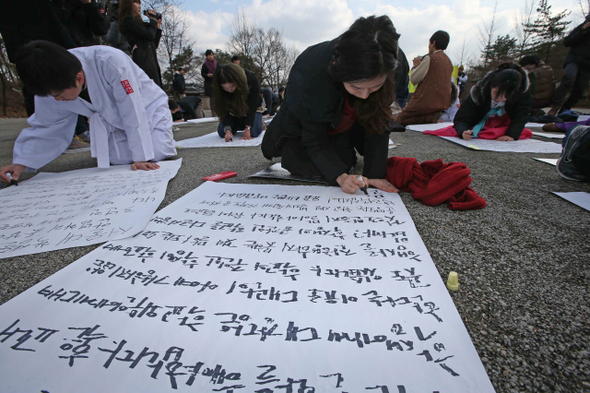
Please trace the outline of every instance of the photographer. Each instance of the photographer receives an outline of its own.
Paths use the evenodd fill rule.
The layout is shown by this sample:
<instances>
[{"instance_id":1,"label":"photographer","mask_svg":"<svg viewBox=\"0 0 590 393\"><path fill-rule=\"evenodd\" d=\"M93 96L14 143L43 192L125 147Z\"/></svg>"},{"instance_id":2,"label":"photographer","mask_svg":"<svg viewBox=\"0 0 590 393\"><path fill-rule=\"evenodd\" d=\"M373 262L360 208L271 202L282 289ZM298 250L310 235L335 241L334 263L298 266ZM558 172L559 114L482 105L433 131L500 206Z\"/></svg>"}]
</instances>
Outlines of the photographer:
<instances>
[{"instance_id":1,"label":"photographer","mask_svg":"<svg viewBox=\"0 0 590 393\"><path fill-rule=\"evenodd\" d=\"M141 14L141 0L121 0L119 3L119 21L121 33L125 35L132 49L132 59L158 86L162 87L161 73L157 58L156 50L161 36L161 14L157 14L154 10L148 10Z\"/></svg>"},{"instance_id":2,"label":"photographer","mask_svg":"<svg viewBox=\"0 0 590 393\"><path fill-rule=\"evenodd\" d=\"M99 43L95 36L104 36L108 30L108 22L103 14L101 13L97 4L94 0L62 0L63 4L60 8L61 13L60 18L74 42L76 47L97 45ZM59 4L59 2L54 1L54 4Z\"/></svg>"}]
</instances>

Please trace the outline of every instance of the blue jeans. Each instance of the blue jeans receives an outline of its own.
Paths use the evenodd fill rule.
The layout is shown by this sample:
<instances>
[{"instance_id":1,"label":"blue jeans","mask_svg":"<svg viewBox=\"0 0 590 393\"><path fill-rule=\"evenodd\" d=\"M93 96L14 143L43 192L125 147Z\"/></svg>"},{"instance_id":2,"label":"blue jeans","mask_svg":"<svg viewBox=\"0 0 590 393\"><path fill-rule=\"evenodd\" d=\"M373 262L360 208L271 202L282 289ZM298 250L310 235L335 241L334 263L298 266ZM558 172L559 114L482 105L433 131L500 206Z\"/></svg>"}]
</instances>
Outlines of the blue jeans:
<instances>
[{"instance_id":1,"label":"blue jeans","mask_svg":"<svg viewBox=\"0 0 590 393\"><path fill-rule=\"evenodd\" d=\"M254 123L251 127L250 133L253 138L257 137L261 134L263 130L262 117L262 113L255 113ZM234 136L237 130L245 130L245 117L237 118L233 116L230 116L230 121L231 131ZM217 131L220 137L224 139L225 135L224 126L222 122L220 122Z\"/></svg>"},{"instance_id":2,"label":"blue jeans","mask_svg":"<svg viewBox=\"0 0 590 393\"><path fill-rule=\"evenodd\" d=\"M564 69L564 75L552 99L552 103L557 106L561 106L561 110L571 109L583 95L584 92L590 80L590 70L583 69L573 62L567 64ZM566 96L569 91L570 94L569 98L564 102Z\"/></svg>"}]
</instances>

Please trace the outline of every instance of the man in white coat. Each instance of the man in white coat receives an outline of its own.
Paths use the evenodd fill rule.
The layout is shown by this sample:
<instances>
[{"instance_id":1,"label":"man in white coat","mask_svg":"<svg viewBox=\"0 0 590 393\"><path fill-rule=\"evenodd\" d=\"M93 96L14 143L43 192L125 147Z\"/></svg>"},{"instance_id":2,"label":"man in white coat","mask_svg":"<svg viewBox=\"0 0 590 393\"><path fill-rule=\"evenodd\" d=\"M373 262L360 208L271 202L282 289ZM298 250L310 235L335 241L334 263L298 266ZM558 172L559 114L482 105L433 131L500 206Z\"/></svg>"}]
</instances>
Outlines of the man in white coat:
<instances>
[{"instance_id":1,"label":"man in white coat","mask_svg":"<svg viewBox=\"0 0 590 393\"><path fill-rule=\"evenodd\" d=\"M16 140L13 152L13 164L0 168L0 181L9 182L8 172L16 181L24 170L34 171L55 159L67 149L73 137L78 114L90 117L91 155L97 159L98 167L107 167L111 164L131 164L132 169L151 170L160 168L156 162L176 154L167 95L122 51L106 46L81 47L68 50L47 41L33 41L19 50L16 64L19 75L29 90L35 94L35 113L27 120L30 126L22 131Z\"/></svg>"}]
</instances>

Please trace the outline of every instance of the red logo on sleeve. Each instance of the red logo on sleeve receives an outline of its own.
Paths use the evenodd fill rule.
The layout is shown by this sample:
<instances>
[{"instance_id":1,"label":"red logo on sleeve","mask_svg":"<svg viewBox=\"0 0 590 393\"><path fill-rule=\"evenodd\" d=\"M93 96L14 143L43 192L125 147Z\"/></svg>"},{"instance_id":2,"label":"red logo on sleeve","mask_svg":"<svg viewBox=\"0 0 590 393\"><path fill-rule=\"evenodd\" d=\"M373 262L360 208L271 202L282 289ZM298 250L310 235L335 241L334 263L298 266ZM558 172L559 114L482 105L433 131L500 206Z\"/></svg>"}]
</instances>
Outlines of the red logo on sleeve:
<instances>
[{"instance_id":1,"label":"red logo on sleeve","mask_svg":"<svg viewBox=\"0 0 590 393\"><path fill-rule=\"evenodd\" d=\"M127 94L130 94L134 92L134 91L130 84L128 80L122 80L121 83Z\"/></svg>"}]
</instances>

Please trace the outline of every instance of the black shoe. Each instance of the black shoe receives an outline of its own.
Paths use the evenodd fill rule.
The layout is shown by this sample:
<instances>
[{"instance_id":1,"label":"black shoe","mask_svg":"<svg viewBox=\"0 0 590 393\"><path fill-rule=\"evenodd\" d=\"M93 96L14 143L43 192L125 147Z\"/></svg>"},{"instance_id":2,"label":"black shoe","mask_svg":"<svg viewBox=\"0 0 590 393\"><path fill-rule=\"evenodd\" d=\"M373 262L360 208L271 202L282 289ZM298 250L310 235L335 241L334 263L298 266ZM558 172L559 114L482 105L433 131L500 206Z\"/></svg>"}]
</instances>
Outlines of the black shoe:
<instances>
[{"instance_id":1,"label":"black shoe","mask_svg":"<svg viewBox=\"0 0 590 393\"><path fill-rule=\"evenodd\" d=\"M394 120L391 120L388 125L388 131L391 132L404 132L406 131L406 127L400 123Z\"/></svg>"},{"instance_id":2,"label":"black shoe","mask_svg":"<svg viewBox=\"0 0 590 393\"><path fill-rule=\"evenodd\" d=\"M571 132L564 147L563 147L561 156L556 165L556 170L560 176L566 179L576 181L586 181L586 176L579 170L576 167L572 160L572 156L575 150L579 148L582 137L590 131L590 127L584 126L576 126Z\"/></svg>"}]
</instances>

